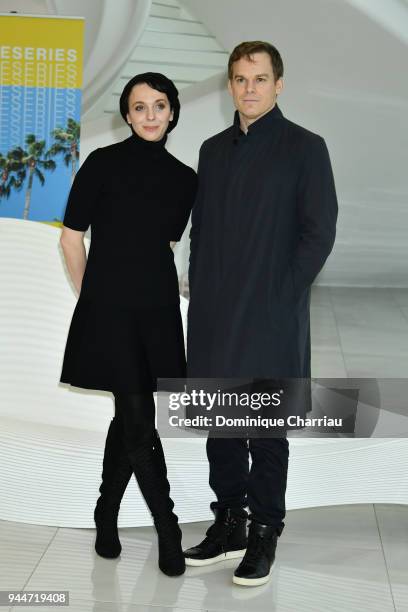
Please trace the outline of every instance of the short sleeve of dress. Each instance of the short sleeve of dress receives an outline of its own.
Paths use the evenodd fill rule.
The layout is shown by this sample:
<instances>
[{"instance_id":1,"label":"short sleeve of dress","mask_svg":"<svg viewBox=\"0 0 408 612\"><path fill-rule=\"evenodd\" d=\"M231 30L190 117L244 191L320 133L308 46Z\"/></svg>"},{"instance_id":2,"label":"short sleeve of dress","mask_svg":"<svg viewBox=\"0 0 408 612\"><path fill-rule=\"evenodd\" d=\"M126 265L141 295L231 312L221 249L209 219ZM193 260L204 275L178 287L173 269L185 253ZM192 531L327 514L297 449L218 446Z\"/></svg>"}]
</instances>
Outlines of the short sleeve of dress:
<instances>
[{"instance_id":1,"label":"short sleeve of dress","mask_svg":"<svg viewBox=\"0 0 408 612\"><path fill-rule=\"evenodd\" d=\"M170 240L176 242L181 239L187 224L191 211L196 195L198 182L196 173L193 169L189 168L189 172L186 175L179 202L179 206L177 208L177 214L172 228Z\"/></svg>"},{"instance_id":2,"label":"short sleeve of dress","mask_svg":"<svg viewBox=\"0 0 408 612\"><path fill-rule=\"evenodd\" d=\"M100 162L100 149L96 149L95 151L91 152L79 169L77 173L70 191L63 221L63 225L69 228L80 231L86 231L89 227L91 223L93 210L101 188L101 178L103 175Z\"/></svg>"}]
</instances>

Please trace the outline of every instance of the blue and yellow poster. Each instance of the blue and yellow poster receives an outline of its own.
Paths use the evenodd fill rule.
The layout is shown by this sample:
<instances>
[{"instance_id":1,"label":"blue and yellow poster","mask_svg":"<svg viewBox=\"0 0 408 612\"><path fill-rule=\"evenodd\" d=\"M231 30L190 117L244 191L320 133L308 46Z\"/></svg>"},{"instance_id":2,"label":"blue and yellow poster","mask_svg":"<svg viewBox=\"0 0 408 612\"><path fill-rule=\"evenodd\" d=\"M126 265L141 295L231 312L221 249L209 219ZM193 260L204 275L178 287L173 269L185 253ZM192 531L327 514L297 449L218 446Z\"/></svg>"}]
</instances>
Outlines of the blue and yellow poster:
<instances>
[{"instance_id":1,"label":"blue and yellow poster","mask_svg":"<svg viewBox=\"0 0 408 612\"><path fill-rule=\"evenodd\" d=\"M16 15L0 15L0 146L0 216L59 224L62 220L68 192L77 169L79 156L80 114L82 78L84 21L80 19Z\"/></svg>"}]
</instances>

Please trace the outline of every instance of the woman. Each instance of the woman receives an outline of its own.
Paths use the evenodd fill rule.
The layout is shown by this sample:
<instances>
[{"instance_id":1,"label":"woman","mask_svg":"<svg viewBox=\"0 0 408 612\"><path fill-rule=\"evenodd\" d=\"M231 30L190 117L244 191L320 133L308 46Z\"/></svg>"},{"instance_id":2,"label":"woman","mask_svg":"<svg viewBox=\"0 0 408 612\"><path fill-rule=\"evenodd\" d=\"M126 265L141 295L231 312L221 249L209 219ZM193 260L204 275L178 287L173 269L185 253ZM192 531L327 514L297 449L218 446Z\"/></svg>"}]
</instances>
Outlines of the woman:
<instances>
[{"instance_id":1,"label":"woman","mask_svg":"<svg viewBox=\"0 0 408 612\"><path fill-rule=\"evenodd\" d=\"M172 81L157 73L145 73L136 76L127 83L120 98L120 113L131 128L132 135L122 142L92 151L78 172L70 193L63 223L61 242L69 273L80 296L72 318L65 350L61 381L78 387L112 391L115 403L115 415L108 430L103 463L102 484L94 515L97 531L95 549L99 555L112 559L122 552L117 529L117 518L122 497L133 471L152 516L158 533L160 570L169 575L181 575L185 569L178 518L174 513L161 441L155 428L155 408L153 396L158 378L184 377L186 368L177 276L171 243L180 240L188 220L197 187L197 178L195 172L168 153L165 147L167 135L177 124L180 107L177 90ZM92 239L87 261L83 240L84 233L91 224Z\"/></svg>"}]
</instances>

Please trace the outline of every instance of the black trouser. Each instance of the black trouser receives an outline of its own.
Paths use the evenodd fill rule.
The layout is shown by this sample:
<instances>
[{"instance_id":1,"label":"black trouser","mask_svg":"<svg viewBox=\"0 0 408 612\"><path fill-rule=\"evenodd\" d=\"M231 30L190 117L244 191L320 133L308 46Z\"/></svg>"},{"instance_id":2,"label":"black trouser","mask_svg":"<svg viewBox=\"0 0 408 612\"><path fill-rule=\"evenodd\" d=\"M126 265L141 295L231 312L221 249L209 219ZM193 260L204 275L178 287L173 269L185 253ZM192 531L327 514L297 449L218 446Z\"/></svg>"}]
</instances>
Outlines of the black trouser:
<instances>
[{"instance_id":1,"label":"black trouser","mask_svg":"<svg viewBox=\"0 0 408 612\"><path fill-rule=\"evenodd\" d=\"M218 500L211 504L212 508L243 508L248 506L252 516L258 522L276 527L280 534L284 526L283 519L285 515L285 496L287 477L289 450L287 438L253 438L248 440L243 438L218 438L209 436L207 440L207 455L210 467L210 476L209 483ZM252 459L251 470L249 466L249 454Z\"/></svg>"}]
</instances>

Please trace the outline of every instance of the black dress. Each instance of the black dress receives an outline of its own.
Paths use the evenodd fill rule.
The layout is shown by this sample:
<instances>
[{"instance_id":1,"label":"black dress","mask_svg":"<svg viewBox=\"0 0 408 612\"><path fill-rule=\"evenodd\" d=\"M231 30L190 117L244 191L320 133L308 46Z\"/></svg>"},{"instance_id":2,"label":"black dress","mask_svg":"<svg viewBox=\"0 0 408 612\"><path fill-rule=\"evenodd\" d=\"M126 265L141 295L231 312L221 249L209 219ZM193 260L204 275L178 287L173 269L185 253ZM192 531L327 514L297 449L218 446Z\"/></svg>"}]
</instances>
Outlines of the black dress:
<instances>
[{"instance_id":1,"label":"black dress","mask_svg":"<svg viewBox=\"0 0 408 612\"><path fill-rule=\"evenodd\" d=\"M91 226L91 243L79 298L74 311L68 335L60 380L78 387L111 391L134 392L155 390L157 378L184 377L186 367L182 325L179 306L178 278L170 241L179 241L187 224L197 187L196 173L165 150L166 136L160 142L148 142L134 134L122 142L93 151L78 171L69 196L63 223L68 228L85 232Z\"/></svg>"}]
</instances>

